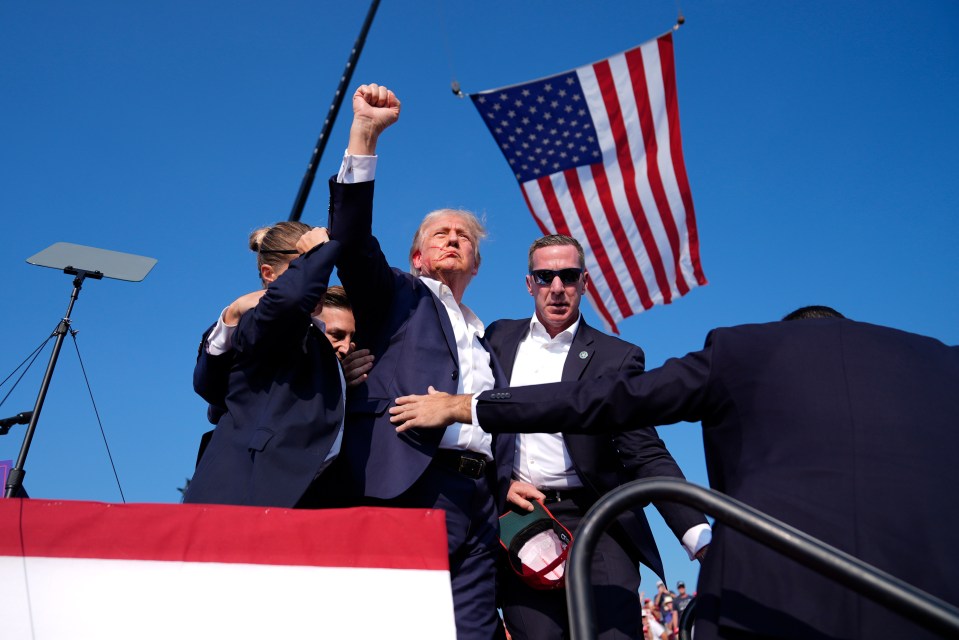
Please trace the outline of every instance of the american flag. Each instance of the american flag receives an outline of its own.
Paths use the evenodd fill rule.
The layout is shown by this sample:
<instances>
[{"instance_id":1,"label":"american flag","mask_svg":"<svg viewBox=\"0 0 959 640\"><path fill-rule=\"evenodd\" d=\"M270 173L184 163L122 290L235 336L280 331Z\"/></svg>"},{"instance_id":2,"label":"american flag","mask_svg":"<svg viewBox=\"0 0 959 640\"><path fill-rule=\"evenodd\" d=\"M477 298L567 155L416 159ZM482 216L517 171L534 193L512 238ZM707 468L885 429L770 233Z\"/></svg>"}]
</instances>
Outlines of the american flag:
<instances>
[{"instance_id":1,"label":"american flag","mask_svg":"<svg viewBox=\"0 0 959 640\"><path fill-rule=\"evenodd\" d=\"M616 322L658 304L668 304L696 286L707 284L701 265L693 205L682 153L671 32L626 52L575 70L523 84L472 94L471 98L509 163L535 220L544 234L560 233L575 237L583 245L593 288L586 294L609 329L618 333Z\"/></svg>"}]
</instances>

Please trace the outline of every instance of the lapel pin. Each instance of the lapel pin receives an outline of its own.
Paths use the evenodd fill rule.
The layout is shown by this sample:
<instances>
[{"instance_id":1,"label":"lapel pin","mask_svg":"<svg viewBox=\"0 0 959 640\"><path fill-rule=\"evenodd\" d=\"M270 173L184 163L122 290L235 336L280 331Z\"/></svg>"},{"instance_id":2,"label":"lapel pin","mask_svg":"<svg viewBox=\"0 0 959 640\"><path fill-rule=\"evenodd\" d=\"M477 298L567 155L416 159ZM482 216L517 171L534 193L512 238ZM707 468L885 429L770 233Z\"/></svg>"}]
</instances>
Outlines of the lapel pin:
<instances>
[{"instance_id":1,"label":"lapel pin","mask_svg":"<svg viewBox=\"0 0 959 640\"><path fill-rule=\"evenodd\" d=\"M584 350L579 353L579 358L584 360L588 358L589 356L588 352Z\"/></svg>"}]
</instances>

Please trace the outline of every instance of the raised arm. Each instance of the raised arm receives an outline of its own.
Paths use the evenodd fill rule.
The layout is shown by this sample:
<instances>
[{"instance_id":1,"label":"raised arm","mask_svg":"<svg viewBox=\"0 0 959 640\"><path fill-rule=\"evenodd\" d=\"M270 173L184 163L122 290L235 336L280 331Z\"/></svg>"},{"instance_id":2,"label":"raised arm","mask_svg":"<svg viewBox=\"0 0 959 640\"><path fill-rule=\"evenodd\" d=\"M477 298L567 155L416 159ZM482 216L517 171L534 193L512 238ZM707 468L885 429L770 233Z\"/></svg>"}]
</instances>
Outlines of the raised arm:
<instances>
[{"instance_id":1,"label":"raised arm","mask_svg":"<svg viewBox=\"0 0 959 640\"><path fill-rule=\"evenodd\" d=\"M239 351L248 353L257 349L266 349L298 343L309 326L310 317L326 291L329 278L340 249L339 243L327 240L328 236L325 229L315 228L302 236L296 248L305 252L291 262L285 272L271 283L258 304L241 318L233 339L234 347Z\"/></svg>"},{"instance_id":2,"label":"raised arm","mask_svg":"<svg viewBox=\"0 0 959 640\"><path fill-rule=\"evenodd\" d=\"M347 179L354 156L371 156L375 154L378 138L383 131L397 121L400 113L400 103L393 92L381 85L369 84L358 87L353 97L354 116L344 165L338 176L330 181L330 229L332 238L342 244L343 250L337 264L338 274L350 300L356 322L358 338L368 344L377 336L380 325L388 315L394 294L395 275L372 232L373 198L373 184L371 174L361 179L354 176Z\"/></svg>"}]
</instances>

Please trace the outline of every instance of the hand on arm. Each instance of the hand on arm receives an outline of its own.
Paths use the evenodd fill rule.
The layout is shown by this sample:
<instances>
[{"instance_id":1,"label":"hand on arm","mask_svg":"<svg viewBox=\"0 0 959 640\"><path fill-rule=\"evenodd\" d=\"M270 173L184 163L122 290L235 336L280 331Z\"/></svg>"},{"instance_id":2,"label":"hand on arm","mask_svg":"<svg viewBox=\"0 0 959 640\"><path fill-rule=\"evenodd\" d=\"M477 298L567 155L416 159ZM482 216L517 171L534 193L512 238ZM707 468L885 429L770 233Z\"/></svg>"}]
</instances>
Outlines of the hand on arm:
<instances>
[{"instance_id":1,"label":"hand on arm","mask_svg":"<svg viewBox=\"0 0 959 640\"><path fill-rule=\"evenodd\" d=\"M533 511L534 507L530 501L533 500L543 500L546 496L531 484L521 481L512 481L507 494L507 501L527 511Z\"/></svg>"},{"instance_id":2,"label":"hand on arm","mask_svg":"<svg viewBox=\"0 0 959 640\"><path fill-rule=\"evenodd\" d=\"M351 388L363 383L368 377L368 372L372 369L374 358L368 349L354 350L343 358L342 365L343 371L347 386Z\"/></svg>"},{"instance_id":3,"label":"hand on arm","mask_svg":"<svg viewBox=\"0 0 959 640\"><path fill-rule=\"evenodd\" d=\"M306 253L320 244L324 244L330 240L329 234L326 228L320 227L315 227L303 234L297 241L296 248L301 254Z\"/></svg>"},{"instance_id":4,"label":"hand on arm","mask_svg":"<svg viewBox=\"0 0 959 640\"><path fill-rule=\"evenodd\" d=\"M241 316L256 306L266 291L264 288L244 295L238 298L227 307L223 314L223 322L228 326L236 326Z\"/></svg>"},{"instance_id":5,"label":"hand on arm","mask_svg":"<svg viewBox=\"0 0 959 640\"><path fill-rule=\"evenodd\" d=\"M443 428L456 422L470 423L472 419L472 396L467 394L461 395L452 395L442 392L437 392L431 385L428 389L429 395L414 395L401 397L396 399L396 406L389 408L391 416L390 421L397 426L396 431L401 432L411 428Z\"/></svg>"},{"instance_id":6,"label":"hand on arm","mask_svg":"<svg viewBox=\"0 0 959 640\"><path fill-rule=\"evenodd\" d=\"M353 96L354 117L350 132L349 144L347 151L350 155L375 155L376 144L379 136L384 130L398 120L400 111L400 102L392 91L383 86L375 84L359 86Z\"/></svg>"}]
</instances>

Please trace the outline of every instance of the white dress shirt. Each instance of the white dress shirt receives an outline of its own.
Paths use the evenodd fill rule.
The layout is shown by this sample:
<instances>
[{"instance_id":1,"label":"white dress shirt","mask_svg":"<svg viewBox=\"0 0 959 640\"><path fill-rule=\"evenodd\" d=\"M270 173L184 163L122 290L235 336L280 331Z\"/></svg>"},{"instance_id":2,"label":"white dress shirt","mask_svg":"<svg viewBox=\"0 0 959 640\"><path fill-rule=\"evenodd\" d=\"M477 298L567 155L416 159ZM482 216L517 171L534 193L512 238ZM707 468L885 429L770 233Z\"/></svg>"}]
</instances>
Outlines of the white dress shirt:
<instances>
[{"instance_id":1,"label":"white dress shirt","mask_svg":"<svg viewBox=\"0 0 959 640\"><path fill-rule=\"evenodd\" d=\"M538 487L556 490L579 488L584 486L575 470L563 437L561 433L517 434L514 458L513 477ZM580 319L553 339L535 315L530 322L529 332L519 345L513 367L509 386L521 386L559 382L572 341L580 323Z\"/></svg>"},{"instance_id":2,"label":"white dress shirt","mask_svg":"<svg viewBox=\"0 0 959 640\"><path fill-rule=\"evenodd\" d=\"M436 280L421 275L420 280L439 298L447 312L454 331L459 368L459 374L457 380L457 394L478 393L494 388L494 382L489 353L480 342L486 327L465 304L457 303L448 286ZM477 424L455 423L447 427L439 445L443 449L463 449L483 454L488 461L492 461L492 436L484 431Z\"/></svg>"},{"instance_id":3,"label":"white dress shirt","mask_svg":"<svg viewBox=\"0 0 959 640\"><path fill-rule=\"evenodd\" d=\"M517 434L514 456L513 479L533 484L536 488L558 490L578 488L584 486L575 469L561 433L546 434ZM519 344L509 386L521 386L560 382L567 355L582 318L581 314L573 325L551 338L543 325L534 315L530 321L530 330ZM707 523L689 528L680 541L690 559L694 559L697 552L711 542L711 529ZM474 394L473 417L476 422L475 399Z\"/></svg>"}]
</instances>

